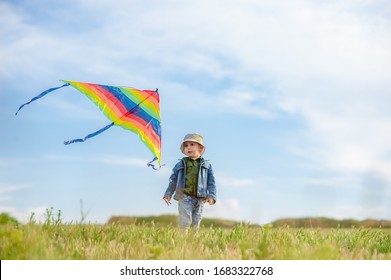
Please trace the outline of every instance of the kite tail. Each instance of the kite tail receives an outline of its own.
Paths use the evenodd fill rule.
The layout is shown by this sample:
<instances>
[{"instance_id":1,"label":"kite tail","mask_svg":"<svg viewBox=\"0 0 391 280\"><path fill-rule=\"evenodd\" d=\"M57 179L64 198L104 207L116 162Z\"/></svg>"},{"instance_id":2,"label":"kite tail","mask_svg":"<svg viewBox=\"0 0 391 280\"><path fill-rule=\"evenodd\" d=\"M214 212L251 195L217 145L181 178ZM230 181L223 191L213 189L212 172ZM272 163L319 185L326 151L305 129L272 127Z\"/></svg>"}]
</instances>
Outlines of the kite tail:
<instances>
[{"instance_id":1,"label":"kite tail","mask_svg":"<svg viewBox=\"0 0 391 280\"><path fill-rule=\"evenodd\" d=\"M82 139L81 138L67 141L64 141L64 145L68 145L77 142L84 142L88 139L100 134L101 133L108 129L114 125L114 122L112 122L112 123L108 125L97 131L90 134L89 134Z\"/></svg>"},{"instance_id":2,"label":"kite tail","mask_svg":"<svg viewBox=\"0 0 391 280\"><path fill-rule=\"evenodd\" d=\"M157 157L154 157L151 161L146 164L148 165L146 166L151 167L155 170L161 170L159 169L163 166L165 166L165 164L160 165L159 163L158 166L159 167L156 167L157 165L152 162L159 160L158 159Z\"/></svg>"},{"instance_id":3,"label":"kite tail","mask_svg":"<svg viewBox=\"0 0 391 280\"><path fill-rule=\"evenodd\" d=\"M69 83L65 83L65 84L59 87L51 88L41 93L35 97L30 100L30 101L26 103L21 105L15 114L16 116L18 113L24 106L29 104L33 102L38 99L39 99L43 97L49 93L56 90L66 86L67 86L71 85Z\"/></svg>"}]
</instances>

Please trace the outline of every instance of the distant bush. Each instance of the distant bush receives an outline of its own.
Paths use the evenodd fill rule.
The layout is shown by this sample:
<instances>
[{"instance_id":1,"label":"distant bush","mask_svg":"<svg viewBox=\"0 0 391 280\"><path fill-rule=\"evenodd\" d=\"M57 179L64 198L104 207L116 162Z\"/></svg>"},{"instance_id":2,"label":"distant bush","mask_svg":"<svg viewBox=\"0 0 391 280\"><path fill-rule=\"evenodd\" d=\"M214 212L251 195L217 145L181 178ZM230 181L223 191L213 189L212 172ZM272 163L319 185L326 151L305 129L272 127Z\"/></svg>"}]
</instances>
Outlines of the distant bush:
<instances>
[{"instance_id":1,"label":"distant bush","mask_svg":"<svg viewBox=\"0 0 391 280\"><path fill-rule=\"evenodd\" d=\"M309 217L305 218L289 218L279 219L271 223L274 227L281 227L288 226L294 228L362 228L360 227L369 228L391 228L391 221L385 220L373 220L369 219L361 221L350 219L339 220L325 217L314 217L312 218ZM126 225L135 224L133 225L153 224L161 226L177 226L178 222L178 215L161 215L159 216L113 216L108 220L107 224L113 224ZM208 228L212 226L219 228L232 228L240 224L246 224L250 227L261 227L257 224L249 224L237 221L213 218L203 218L200 225Z\"/></svg>"},{"instance_id":2,"label":"distant bush","mask_svg":"<svg viewBox=\"0 0 391 280\"><path fill-rule=\"evenodd\" d=\"M357 228L361 227L370 228L391 228L391 221L381 220L369 220L369 219L361 221L350 219L338 220L329 218L321 217L316 217L312 218L290 218L280 219L273 222L273 226L279 227L284 226L289 226L295 228L353 228L353 227Z\"/></svg>"},{"instance_id":3,"label":"distant bush","mask_svg":"<svg viewBox=\"0 0 391 280\"><path fill-rule=\"evenodd\" d=\"M148 224L152 223L156 225L163 226L177 226L178 222L178 215L161 215L159 216L146 216L142 217L124 216L113 216L108 220L107 224L114 224L114 223L122 225L128 225L133 224L137 225ZM202 226L207 227L214 226L212 227L231 228L242 223L236 222L236 221L220 219L212 218L203 218L201 224Z\"/></svg>"},{"instance_id":4,"label":"distant bush","mask_svg":"<svg viewBox=\"0 0 391 280\"><path fill-rule=\"evenodd\" d=\"M3 225L11 223L15 225L17 225L20 223L15 218L11 216L7 213L1 213L0 216L0 225Z\"/></svg>"}]
</instances>

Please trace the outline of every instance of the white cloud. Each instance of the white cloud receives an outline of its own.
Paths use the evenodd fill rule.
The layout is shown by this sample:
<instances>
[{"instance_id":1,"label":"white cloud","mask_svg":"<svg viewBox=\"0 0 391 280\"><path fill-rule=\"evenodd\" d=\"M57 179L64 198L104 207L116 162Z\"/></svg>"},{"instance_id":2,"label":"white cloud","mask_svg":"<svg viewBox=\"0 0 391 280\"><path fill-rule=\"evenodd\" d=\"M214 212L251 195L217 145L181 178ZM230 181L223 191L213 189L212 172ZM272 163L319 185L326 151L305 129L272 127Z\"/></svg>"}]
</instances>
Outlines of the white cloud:
<instances>
[{"instance_id":1,"label":"white cloud","mask_svg":"<svg viewBox=\"0 0 391 280\"><path fill-rule=\"evenodd\" d=\"M80 156L71 155L63 154L47 154L42 156L44 160L55 161L91 161L91 159Z\"/></svg>"},{"instance_id":2,"label":"white cloud","mask_svg":"<svg viewBox=\"0 0 391 280\"><path fill-rule=\"evenodd\" d=\"M274 112L277 108L269 108L268 104L265 104L265 100L267 103L267 99L260 93L256 92L252 90L248 90L239 88L231 88L226 92L214 98L214 103L217 109L219 107L221 111L225 112L227 111L241 115L247 115L257 117L264 119L270 119L275 117L276 113Z\"/></svg>"},{"instance_id":3,"label":"white cloud","mask_svg":"<svg viewBox=\"0 0 391 280\"><path fill-rule=\"evenodd\" d=\"M385 218L386 214L382 205L360 206L348 205L350 206L342 205L336 205L330 208L324 209L314 209L314 210L311 216L314 217L318 217L323 216L332 217L336 219L346 219L350 218L359 220L363 220L369 218L377 217L379 219ZM302 213L295 216L302 217L306 215L303 211L298 211Z\"/></svg>"},{"instance_id":4,"label":"white cloud","mask_svg":"<svg viewBox=\"0 0 391 280\"><path fill-rule=\"evenodd\" d=\"M5 201L10 199L13 193L23 189L29 188L32 187L26 184L17 184L17 185L5 183L0 183L0 201Z\"/></svg>"},{"instance_id":5,"label":"white cloud","mask_svg":"<svg viewBox=\"0 0 391 280\"><path fill-rule=\"evenodd\" d=\"M0 158L0 167L5 168L10 167L14 167L22 163L27 162L31 162L32 160L25 159L19 158Z\"/></svg>"},{"instance_id":6,"label":"white cloud","mask_svg":"<svg viewBox=\"0 0 391 280\"><path fill-rule=\"evenodd\" d=\"M120 156L107 155L109 156L103 156L98 158L98 161L104 163L104 164L115 165L131 166L142 167L146 168L146 163L149 162L145 159L137 158L132 158Z\"/></svg>"},{"instance_id":7,"label":"white cloud","mask_svg":"<svg viewBox=\"0 0 391 280\"><path fill-rule=\"evenodd\" d=\"M254 186L255 184L255 180L250 178L234 178L231 176L230 176L223 174L218 173L216 174L215 175L217 184L221 187L225 188L228 187L240 188Z\"/></svg>"},{"instance_id":8,"label":"white cloud","mask_svg":"<svg viewBox=\"0 0 391 280\"><path fill-rule=\"evenodd\" d=\"M101 155L90 157L85 157L73 155L48 154L42 157L47 160L60 161L70 161L93 162L98 162L104 164L122 166L130 166L141 167L145 168L149 160L141 158L128 157L115 155Z\"/></svg>"},{"instance_id":9,"label":"white cloud","mask_svg":"<svg viewBox=\"0 0 391 280\"><path fill-rule=\"evenodd\" d=\"M347 173L379 170L378 166L388 166L391 149L388 144L391 140L391 115L385 105L391 101L388 92L391 85L389 66L391 62L391 43L390 22L365 20L361 14L356 14L350 5L334 6L326 6L308 5L295 16L296 9L276 25L282 27L279 36L285 37L293 29L293 37L288 37L287 45L281 45L285 40L269 38L276 46L276 51L271 53L271 59L275 60L277 68L267 65L266 68L275 73L278 79L280 99L276 99L284 109L302 118L308 126L301 147L301 156L313 163L314 167ZM390 173L383 168L383 175L390 178ZM255 64L269 64L255 59ZM292 150L298 149L296 145Z\"/></svg>"},{"instance_id":10,"label":"white cloud","mask_svg":"<svg viewBox=\"0 0 391 280\"><path fill-rule=\"evenodd\" d=\"M26 209L17 209L14 207L0 206L0 212L7 213L18 220L19 222L23 223L27 223L32 217L33 221L39 222L43 222L45 221L47 217L46 218L47 209L50 209L50 207L43 206L24 208Z\"/></svg>"},{"instance_id":11,"label":"white cloud","mask_svg":"<svg viewBox=\"0 0 391 280\"><path fill-rule=\"evenodd\" d=\"M83 100L86 98L83 94L79 94L76 90L72 89L76 92L73 92L80 95L78 99L71 98L74 100L69 101L70 97L70 92L64 92L61 97L55 96L46 99L39 102L45 106L49 106L54 109L61 115L65 115L71 121L69 122L74 122L82 120L104 121L105 117L100 113L98 108L94 108L94 105L89 101ZM58 118L57 114L56 116L50 116L53 118ZM53 86L56 86L55 81L53 81ZM75 100L78 100L79 102L75 104ZM61 96L61 91L57 93ZM60 81L57 85L61 85Z\"/></svg>"},{"instance_id":12,"label":"white cloud","mask_svg":"<svg viewBox=\"0 0 391 280\"><path fill-rule=\"evenodd\" d=\"M309 178L305 178L302 180L312 186L326 187L339 188L349 188L353 185L357 185L358 181L356 177L352 176L348 176L332 177L331 176L321 177L317 177Z\"/></svg>"},{"instance_id":13,"label":"white cloud","mask_svg":"<svg viewBox=\"0 0 391 280\"><path fill-rule=\"evenodd\" d=\"M13 206L9 206L6 204L13 200L13 197L16 196L19 191L24 189L31 188L31 186L27 184L16 185L12 184L4 183L0 183L0 203L1 201L0 209L0 213L7 213L18 220L18 221L23 223L28 222L32 212L39 215L37 221L43 221L42 214L46 212L44 210L48 207L41 207L27 208L23 210L17 208Z\"/></svg>"},{"instance_id":14,"label":"white cloud","mask_svg":"<svg viewBox=\"0 0 391 280\"><path fill-rule=\"evenodd\" d=\"M205 204L204 209L205 217L209 217L240 221L243 216L242 209L240 206L239 200L237 199L220 199L215 204L211 206L207 204Z\"/></svg>"}]
</instances>

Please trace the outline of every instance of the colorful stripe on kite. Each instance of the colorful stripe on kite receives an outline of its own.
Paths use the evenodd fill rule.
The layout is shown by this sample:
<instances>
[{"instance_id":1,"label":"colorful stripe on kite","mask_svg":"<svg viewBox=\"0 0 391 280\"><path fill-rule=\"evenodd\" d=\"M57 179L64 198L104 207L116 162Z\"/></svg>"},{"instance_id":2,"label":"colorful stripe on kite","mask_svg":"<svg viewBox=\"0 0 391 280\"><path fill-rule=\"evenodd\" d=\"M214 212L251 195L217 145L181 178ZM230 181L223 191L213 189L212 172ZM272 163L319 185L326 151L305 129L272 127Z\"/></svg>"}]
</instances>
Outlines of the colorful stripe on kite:
<instances>
[{"instance_id":1,"label":"colorful stripe on kite","mask_svg":"<svg viewBox=\"0 0 391 280\"><path fill-rule=\"evenodd\" d=\"M120 126L137 134L142 142L148 147L155 157L148 165L154 168L153 161L157 160L160 167L161 162L161 126L159 98L158 91L146 90L139 90L134 88L103 85L65 80L60 80L66 83L59 87L48 89L28 102L20 106L16 114L26 105L36 100L57 89L70 85L88 97L91 101L95 103L98 107L112 123L101 129L88 135L82 139L76 139L64 142L65 145L77 142L82 142L101 133L114 125Z\"/></svg>"}]
</instances>

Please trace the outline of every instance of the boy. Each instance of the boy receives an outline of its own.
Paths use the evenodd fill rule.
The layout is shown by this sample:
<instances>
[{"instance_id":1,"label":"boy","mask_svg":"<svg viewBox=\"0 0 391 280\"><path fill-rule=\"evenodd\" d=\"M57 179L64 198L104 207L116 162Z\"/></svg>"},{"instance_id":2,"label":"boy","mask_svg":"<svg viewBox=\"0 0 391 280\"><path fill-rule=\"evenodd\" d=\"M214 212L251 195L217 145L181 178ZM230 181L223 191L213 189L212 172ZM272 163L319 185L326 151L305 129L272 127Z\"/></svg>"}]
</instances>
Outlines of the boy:
<instances>
[{"instance_id":1,"label":"boy","mask_svg":"<svg viewBox=\"0 0 391 280\"><path fill-rule=\"evenodd\" d=\"M198 231L202 217L203 205L206 201L211 205L215 204L216 200L216 191L215 180L211 164L201 157L205 151L205 147L203 143L203 137L197 133L192 133L185 136L179 150L187 156L180 160L175 166L169 179L169 185L165 193L163 198L167 205L171 204L170 200L175 191L174 199L178 200L179 226L186 230L191 227Z\"/></svg>"}]
</instances>

